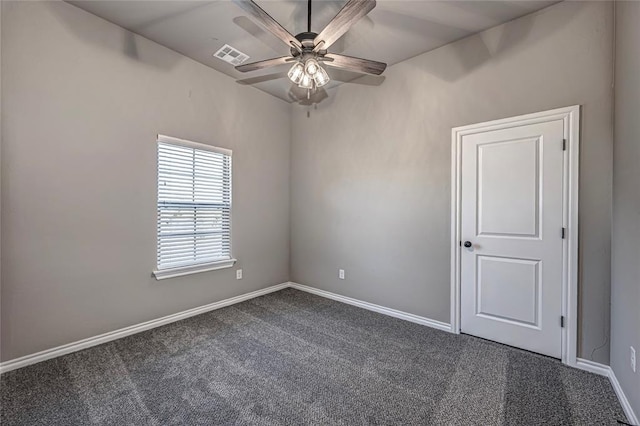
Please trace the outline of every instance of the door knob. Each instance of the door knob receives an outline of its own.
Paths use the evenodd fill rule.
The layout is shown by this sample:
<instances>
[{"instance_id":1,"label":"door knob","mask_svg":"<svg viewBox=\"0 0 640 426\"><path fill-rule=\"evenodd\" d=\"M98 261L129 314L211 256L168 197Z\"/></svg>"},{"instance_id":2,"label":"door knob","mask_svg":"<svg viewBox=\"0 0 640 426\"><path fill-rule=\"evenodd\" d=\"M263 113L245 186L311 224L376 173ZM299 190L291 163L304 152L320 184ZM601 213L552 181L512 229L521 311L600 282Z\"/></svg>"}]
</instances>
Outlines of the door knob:
<instances>
[{"instance_id":1,"label":"door knob","mask_svg":"<svg viewBox=\"0 0 640 426\"><path fill-rule=\"evenodd\" d=\"M472 247L472 243L469 241L465 241L464 243L464 247L468 248Z\"/></svg>"}]
</instances>

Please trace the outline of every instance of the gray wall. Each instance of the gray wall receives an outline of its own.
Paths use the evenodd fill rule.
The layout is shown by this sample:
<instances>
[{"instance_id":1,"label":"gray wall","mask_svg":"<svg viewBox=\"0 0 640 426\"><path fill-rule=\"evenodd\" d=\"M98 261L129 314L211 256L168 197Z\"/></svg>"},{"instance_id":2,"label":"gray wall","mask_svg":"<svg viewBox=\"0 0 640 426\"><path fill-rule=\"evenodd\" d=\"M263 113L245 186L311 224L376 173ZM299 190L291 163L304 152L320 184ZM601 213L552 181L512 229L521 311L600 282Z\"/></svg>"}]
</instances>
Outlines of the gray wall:
<instances>
[{"instance_id":1,"label":"gray wall","mask_svg":"<svg viewBox=\"0 0 640 426\"><path fill-rule=\"evenodd\" d=\"M341 86L316 107L296 107L293 112L292 151L292 213L291 276L293 281L449 323L450 265L450 156L452 127L576 104L583 104L582 117L580 204L580 330L579 355L605 364L609 362L610 236L612 160L612 3L601 2L565 2L397 64L385 72L386 79L380 87L351 84ZM338 280L338 268L346 268L346 281Z\"/></svg>"},{"instance_id":2,"label":"gray wall","mask_svg":"<svg viewBox=\"0 0 640 426\"><path fill-rule=\"evenodd\" d=\"M295 108L253 89L237 85L232 79L65 3L3 2L1 199L2 361L286 281L290 271L295 281L446 322L449 318L450 127L574 104L583 104L581 200L580 356L608 363L612 133L612 5L607 3L563 3L390 67L382 87L344 84L317 107ZM150 274L155 264L155 135L159 132L234 149L234 250L246 277L237 282L231 269L156 282ZM613 312L616 368L628 368L628 345L633 343L625 314ZM616 214L622 214L630 193L617 182ZM614 306L629 302L625 281L614 289ZM618 164L634 146L618 141ZM638 238L617 239L613 246L622 251ZM614 281L634 267L614 267ZM347 280L337 280L337 268L347 269ZM614 228L623 237L632 231Z\"/></svg>"},{"instance_id":3,"label":"gray wall","mask_svg":"<svg viewBox=\"0 0 640 426\"><path fill-rule=\"evenodd\" d=\"M236 84L235 80L63 2L3 2L2 115L3 132L2 179L2 361L280 283L289 280L289 189L290 105L254 89ZM244 279L236 282L234 268L160 281L150 276L156 262L156 133L166 134L234 149L234 253L244 271Z\"/></svg>"},{"instance_id":4,"label":"gray wall","mask_svg":"<svg viewBox=\"0 0 640 426\"><path fill-rule=\"evenodd\" d=\"M612 261L611 315L611 366L636 414L640 415L640 169L640 29L640 2L625 2L616 2L616 64L615 87L615 130L614 153ZM630 366L630 345L636 349L637 366L635 375Z\"/></svg>"}]
</instances>

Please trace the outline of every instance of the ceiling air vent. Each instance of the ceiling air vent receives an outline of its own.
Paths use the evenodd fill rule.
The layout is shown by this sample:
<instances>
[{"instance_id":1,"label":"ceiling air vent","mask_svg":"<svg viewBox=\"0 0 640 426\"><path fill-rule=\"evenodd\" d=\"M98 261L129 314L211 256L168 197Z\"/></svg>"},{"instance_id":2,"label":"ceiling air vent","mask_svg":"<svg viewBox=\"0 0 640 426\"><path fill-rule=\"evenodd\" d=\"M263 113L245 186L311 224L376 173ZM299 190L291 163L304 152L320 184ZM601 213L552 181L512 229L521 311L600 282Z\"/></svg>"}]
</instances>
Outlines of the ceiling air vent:
<instances>
[{"instance_id":1,"label":"ceiling air vent","mask_svg":"<svg viewBox=\"0 0 640 426\"><path fill-rule=\"evenodd\" d=\"M223 60L235 66L239 65L245 62L249 57L249 56L226 44L216 52L213 56Z\"/></svg>"}]
</instances>

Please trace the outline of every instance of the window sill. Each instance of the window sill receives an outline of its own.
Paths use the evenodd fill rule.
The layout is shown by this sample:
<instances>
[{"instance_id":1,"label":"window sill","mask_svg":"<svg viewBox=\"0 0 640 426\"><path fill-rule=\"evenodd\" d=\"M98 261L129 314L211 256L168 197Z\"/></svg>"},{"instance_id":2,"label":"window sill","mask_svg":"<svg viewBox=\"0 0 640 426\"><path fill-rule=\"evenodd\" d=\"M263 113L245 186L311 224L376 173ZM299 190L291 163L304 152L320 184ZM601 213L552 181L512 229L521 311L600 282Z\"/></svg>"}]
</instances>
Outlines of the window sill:
<instances>
[{"instance_id":1,"label":"window sill","mask_svg":"<svg viewBox=\"0 0 640 426\"><path fill-rule=\"evenodd\" d=\"M232 267L237 260L234 259L227 260L190 266L173 268L153 271L153 274L156 280L160 280L199 273Z\"/></svg>"}]
</instances>

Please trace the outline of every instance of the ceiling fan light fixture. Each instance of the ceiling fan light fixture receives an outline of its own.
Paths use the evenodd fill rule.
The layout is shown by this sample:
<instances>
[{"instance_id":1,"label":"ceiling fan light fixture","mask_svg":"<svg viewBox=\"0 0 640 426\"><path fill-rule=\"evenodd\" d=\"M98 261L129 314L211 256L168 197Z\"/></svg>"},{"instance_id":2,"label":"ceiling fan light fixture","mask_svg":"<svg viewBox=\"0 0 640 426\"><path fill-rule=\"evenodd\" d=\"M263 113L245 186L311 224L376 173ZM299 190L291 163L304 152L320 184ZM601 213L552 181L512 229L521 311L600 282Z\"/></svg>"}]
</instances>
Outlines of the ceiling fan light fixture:
<instances>
[{"instance_id":1,"label":"ceiling fan light fixture","mask_svg":"<svg viewBox=\"0 0 640 426\"><path fill-rule=\"evenodd\" d=\"M316 73L313 77L316 87L321 87L327 84L330 80L328 73L321 67L319 67L317 72Z\"/></svg>"},{"instance_id":2,"label":"ceiling fan light fixture","mask_svg":"<svg viewBox=\"0 0 640 426\"><path fill-rule=\"evenodd\" d=\"M314 80L313 79L309 74L305 73L302 77L301 81L299 82L298 86L305 89L312 89L313 87Z\"/></svg>"},{"instance_id":3,"label":"ceiling fan light fixture","mask_svg":"<svg viewBox=\"0 0 640 426\"><path fill-rule=\"evenodd\" d=\"M312 77L314 77L317 72L321 68L317 60L313 58L309 58L305 63L304 69L306 73Z\"/></svg>"},{"instance_id":4,"label":"ceiling fan light fixture","mask_svg":"<svg viewBox=\"0 0 640 426\"><path fill-rule=\"evenodd\" d=\"M289 79L300 88L307 90L307 100L316 89L326 85L330 82L329 75L322 66L324 61L331 61L331 68L339 68L362 74L380 75L386 69L386 63L379 62L338 54L332 54L327 51L333 43L339 39L359 20L368 14L376 6L376 0L346 0L346 3L320 33L311 32L311 0L307 0L307 31L294 36L275 20L253 0L231 0L247 13L249 18L286 44L290 54L279 57L246 64L236 65L236 70L240 72L254 71L286 64L292 65L287 74Z\"/></svg>"},{"instance_id":5,"label":"ceiling fan light fixture","mask_svg":"<svg viewBox=\"0 0 640 426\"><path fill-rule=\"evenodd\" d=\"M305 74L304 67L300 62L296 62L291 68L288 73L288 76L291 81L295 84L300 84L300 83L303 78Z\"/></svg>"}]
</instances>

